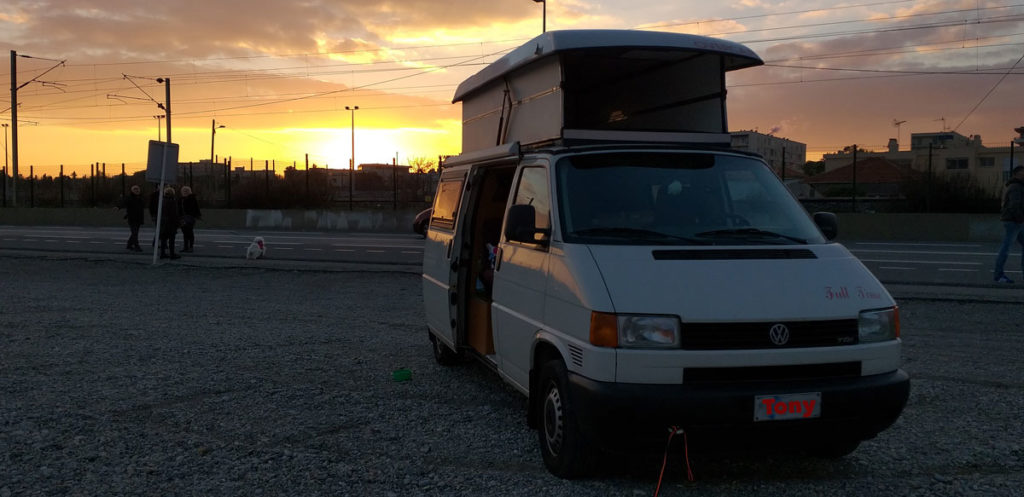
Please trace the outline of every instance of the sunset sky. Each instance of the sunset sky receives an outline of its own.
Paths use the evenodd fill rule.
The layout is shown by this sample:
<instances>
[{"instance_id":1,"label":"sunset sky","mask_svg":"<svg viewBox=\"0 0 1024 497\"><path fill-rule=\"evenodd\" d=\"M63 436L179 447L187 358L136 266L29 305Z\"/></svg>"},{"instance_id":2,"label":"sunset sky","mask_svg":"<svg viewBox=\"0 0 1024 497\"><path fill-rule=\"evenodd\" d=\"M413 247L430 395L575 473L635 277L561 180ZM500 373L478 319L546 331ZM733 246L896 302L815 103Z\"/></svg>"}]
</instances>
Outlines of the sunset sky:
<instances>
[{"instance_id":1,"label":"sunset sky","mask_svg":"<svg viewBox=\"0 0 1024 497\"><path fill-rule=\"evenodd\" d=\"M346 168L351 152L350 106L355 106L356 163L379 163L460 153L461 106L450 102L459 82L541 32L542 4L529 0L119 0L4 0L0 5L0 80L0 123L11 123L10 50L17 52L20 171L23 176L33 164L37 174L55 174L60 166L87 172L89 163L106 162L108 174L125 162L129 171L144 167L148 141L166 133L158 104L165 101L165 87L157 77L171 78L172 141L180 144L181 161L210 159L211 122L226 126L215 134L215 154L232 157L236 166L275 160L278 170L309 155L310 163ZM768 132L807 144L809 160L851 144L880 150L897 135L905 149L911 133L953 130L965 135L981 135L987 146L1006 146L1024 121L1024 0L816 1L547 0L547 29L633 29L684 32L718 37L747 44L765 60L766 65L729 74L730 129Z\"/></svg>"}]
</instances>

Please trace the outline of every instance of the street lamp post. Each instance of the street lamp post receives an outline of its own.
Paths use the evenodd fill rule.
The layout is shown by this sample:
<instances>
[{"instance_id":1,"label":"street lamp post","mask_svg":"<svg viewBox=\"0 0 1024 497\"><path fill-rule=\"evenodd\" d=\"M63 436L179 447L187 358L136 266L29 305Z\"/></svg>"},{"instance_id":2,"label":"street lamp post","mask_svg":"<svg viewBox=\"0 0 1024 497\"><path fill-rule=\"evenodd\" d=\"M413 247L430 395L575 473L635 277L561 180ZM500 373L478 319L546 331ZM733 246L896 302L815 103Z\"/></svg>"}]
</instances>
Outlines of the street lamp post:
<instances>
[{"instance_id":1,"label":"street lamp post","mask_svg":"<svg viewBox=\"0 0 1024 497\"><path fill-rule=\"evenodd\" d=\"M546 33L546 0L532 0L537 3L542 3L542 33Z\"/></svg>"},{"instance_id":2,"label":"street lamp post","mask_svg":"<svg viewBox=\"0 0 1024 497\"><path fill-rule=\"evenodd\" d=\"M210 160L211 168L215 161L214 147L215 139L216 129L226 128L224 124L217 125L214 118L211 122L211 147Z\"/></svg>"},{"instance_id":3,"label":"street lamp post","mask_svg":"<svg viewBox=\"0 0 1024 497\"><path fill-rule=\"evenodd\" d=\"M355 164L355 150L354 127L354 112L360 108L357 106L345 106L345 109L351 111L351 122L350 126L351 130L351 154L352 156L350 164L349 191L349 210L353 210L353 204Z\"/></svg>"},{"instance_id":4,"label":"street lamp post","mask_svg":"<svg viewBox=\"0 0 1024 497\"><path fill-rule=\"evenodd\" d=\"M162 141L162 126L161 119L163 119L166 117L163 115L154 115L153 117L157 120L158 126L157 124L158 134L158 141Z\"/></svg>"}]
</instances>

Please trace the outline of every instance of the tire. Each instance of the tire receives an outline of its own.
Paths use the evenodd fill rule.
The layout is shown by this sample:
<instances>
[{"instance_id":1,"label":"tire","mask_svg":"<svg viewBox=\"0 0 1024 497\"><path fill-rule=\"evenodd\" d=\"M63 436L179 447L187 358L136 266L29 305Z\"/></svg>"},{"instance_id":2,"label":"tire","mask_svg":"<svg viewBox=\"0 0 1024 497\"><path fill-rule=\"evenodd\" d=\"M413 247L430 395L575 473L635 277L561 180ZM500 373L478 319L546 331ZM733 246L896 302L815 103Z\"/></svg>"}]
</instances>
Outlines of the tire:
<instances>
[{"instance_id":1,"label":"tire","mask_svg":"<svg viewBox=\"0 0 1024 497\"><path fill-rule=\"evenodd\" d=\"M428 335L431 343L434 357L436 362L443 366L449 366L457 364L461 361L462 357L459 353L449 347L432 333L428 331Z\"/></svg>"},{"instance_id":2,"label":"tire","mask_svg":"<svg viewBox=\"0 0 1024 497\"><path fill-rule=\"evenodd\" d=\"M568 386L567 370L561 360L556 359L543 363L537 385L540 397L538 419L538 440L545 465L552 474L560 478L569 479L584 476L590 467L594 453L589 444L583 437L577 420L575 408L570 401Z\"/></svg>"},{"instance_id":3,"label":"tire","mask_svg":"<svg viewBox=\"0 0 1024 497\"><path fill-rule=\"evenodd\" d=\"M808 447L807 451L811 456L823 459L838 459L848 455L855 451L859 446L861 440L842 438L837 438L812 444Z\"/></svg>"}]
</instances>

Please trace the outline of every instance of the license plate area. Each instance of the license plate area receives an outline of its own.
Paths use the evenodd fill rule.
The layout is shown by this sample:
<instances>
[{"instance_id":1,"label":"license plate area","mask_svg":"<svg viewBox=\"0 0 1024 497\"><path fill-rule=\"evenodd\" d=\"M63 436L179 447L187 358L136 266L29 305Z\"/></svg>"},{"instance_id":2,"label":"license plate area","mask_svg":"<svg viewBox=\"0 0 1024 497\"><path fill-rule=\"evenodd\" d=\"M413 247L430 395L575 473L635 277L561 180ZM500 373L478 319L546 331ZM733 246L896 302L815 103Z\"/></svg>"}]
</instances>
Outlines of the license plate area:
<instances>
[{"instance_id":1,"label":"license plate area","mask_svg":"<svg viewBox=\"0 0 1024 497\"><path fill-rule=\"evenodd\" d=\"M755 422L820 418L822 405L821 398L821 392L807 392L801 393L766 395L759 395L754 397L754 414L753 418Z\"/></svg>"}]
</instances>

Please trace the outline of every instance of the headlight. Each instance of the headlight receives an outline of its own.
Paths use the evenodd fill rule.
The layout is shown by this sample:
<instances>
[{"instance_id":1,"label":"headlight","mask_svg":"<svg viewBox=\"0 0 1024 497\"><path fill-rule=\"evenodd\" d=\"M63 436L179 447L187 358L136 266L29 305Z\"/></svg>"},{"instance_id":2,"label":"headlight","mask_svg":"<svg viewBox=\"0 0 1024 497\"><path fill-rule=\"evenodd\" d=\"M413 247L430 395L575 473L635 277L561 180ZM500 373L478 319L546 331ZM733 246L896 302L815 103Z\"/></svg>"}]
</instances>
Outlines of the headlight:
<instances>
[{"instance_id":1,"label":"headlight","mask_svg":"<svg viewBox=\"0 0 1024 497\"><path fill-rule=\"evenodd\" d=\"M899 317L898 306L886 309L862 311L859 315L858 324L859 343L865 343L876 342L896 339L900 336L899 323Z\"/></svg>"},{"instance_id":2,"label":"headlight","mask_svg":"<svg viewBox=\"0 0 1024 497\"><path fill-rule=\"evenodd\" d=\"M680 343L680 320L674 316L640 315L621 315L597 312L592 312L590 335L591 344L607 347L638 348L678 348Z\"/></svg>"}]
</instances>

